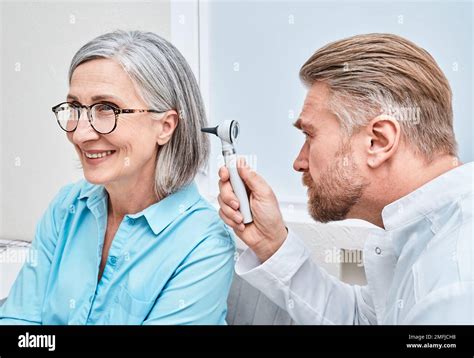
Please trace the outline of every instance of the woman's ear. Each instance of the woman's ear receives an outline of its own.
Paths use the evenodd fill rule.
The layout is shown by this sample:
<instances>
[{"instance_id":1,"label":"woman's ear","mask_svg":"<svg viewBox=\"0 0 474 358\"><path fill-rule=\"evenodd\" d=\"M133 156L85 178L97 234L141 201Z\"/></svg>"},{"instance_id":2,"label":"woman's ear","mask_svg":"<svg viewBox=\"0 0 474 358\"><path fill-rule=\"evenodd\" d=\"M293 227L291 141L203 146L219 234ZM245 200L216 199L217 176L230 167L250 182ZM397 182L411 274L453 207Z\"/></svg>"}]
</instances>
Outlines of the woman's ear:
<instances>
[{"instance_id":1,"label":"woman's ear","mask_svg":"<svg viewBox=\"0 0 474 358\"><path fill-rule=\"evenodd\" d=\"M386 115L379 115L370 121L366 128L368 136L367 151L367 165L374 170L392 157L398 148L401 134L401 129L398 121L394 117Z\"/></svg>"},{"instance_id":2,"label":"woman's ear","mask_svg":"<svg viewBox=\"0 0 474 358\"><path fill-rule=\"evenodd\" d=\"M159 145L163 145L167 143L171 138L178 124L179 119L176 110L169 110L163 114L162 118L155 121L156 129L156 140Z\"/></svg>"}]
</instances>

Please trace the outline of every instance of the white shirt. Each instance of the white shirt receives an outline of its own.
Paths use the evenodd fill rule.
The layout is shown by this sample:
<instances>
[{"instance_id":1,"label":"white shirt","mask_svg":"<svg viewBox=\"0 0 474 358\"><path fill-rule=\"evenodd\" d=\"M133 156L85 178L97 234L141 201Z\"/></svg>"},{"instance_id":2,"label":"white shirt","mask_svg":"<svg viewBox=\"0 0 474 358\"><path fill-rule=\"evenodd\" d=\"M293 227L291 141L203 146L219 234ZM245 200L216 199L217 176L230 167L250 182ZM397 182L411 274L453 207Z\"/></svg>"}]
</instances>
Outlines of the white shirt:
<instances>
[{"instance_id":1,"label":"white shirt","mask_svg":"<svg viewBox=\"0 0 474 358\"><path fill-rule=\"evenodd\" d=\"M367 281L367 286L349 285L328 274L311 259L309 251L295 233L290 230L287 238L277 252L262 264L251 250L247 249L236 262L236 273L288 312L296 323L305 324L474 324L474 281L473 184L474 164L468 163L451 170L384 208L382 214L385 230L371 230L364 245L364 264ZM329 225L320 225L329 229Z\"/></svg>"}]
</instances>

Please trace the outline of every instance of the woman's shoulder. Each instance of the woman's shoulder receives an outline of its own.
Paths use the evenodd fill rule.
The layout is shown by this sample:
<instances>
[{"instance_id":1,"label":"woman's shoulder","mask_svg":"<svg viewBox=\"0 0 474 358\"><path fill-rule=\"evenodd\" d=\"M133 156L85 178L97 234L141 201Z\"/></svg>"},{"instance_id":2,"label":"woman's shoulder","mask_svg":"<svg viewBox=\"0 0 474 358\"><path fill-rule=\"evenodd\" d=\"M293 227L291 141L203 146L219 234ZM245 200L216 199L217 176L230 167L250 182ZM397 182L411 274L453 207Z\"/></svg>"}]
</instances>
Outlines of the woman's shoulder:
<instances>
[{"instance_id":1,"label":"woman's shoulder","mask_svg":"<svg viewBox=\"0 0 474 358\"><path fill-rule=\"evenodd\" d=\"M192 182L185 186L178 191L167 198L160 204L160 210L156 211L159 215L153 218L158 226L167 227L166 233L174 232L172 236L183 239L178 241L182 242L185 247L193 247L205 241L213 241L217 239L223 241L227 241L230 246L233 242L232 236L222 220L220 218L216 209L201 193L196 183ZM176 243L177 239L172 240Z\"/></svg>"},{"instance_id":2,"label":"woman's shoulder","mask_svg":"<svg viewBox=\"0 0 474 358\"><path fill-rule=\"evenodd\" d=\"M186 266L189 262L202 261L210 262L217 259L220 263L227 262L232 266L233 262L232 258L235 251L235 242L234 237L231 231L220 218L216 209L208 200L201 196L198 200L181 215L173 224L174 233L173 240L168 240L173 246L173 250L176 254L180 248L181 255L177 254L177 258L176 262Z\"/></svg>"},{"instance_id":3,"label":"woman's shoulder","mask_svg":"<svg viewBox=\"0 0 474 358\"><path fill-rule=\"evenodd\" d=\"M209 240L216 239L227 241L229 245L234 245L233 235L230 230L220 218L217 210L207 199L200 195L199 200L190 208L187 214L188 220L193 226L193 231L200 234L196 237Z\"/></svg>"},{"instance_id":4,"label":"woman's shoulder","mask_svg":"<svg viewBox=\"0 0 474 358\"><path fill-rule=\"evenodd\" d=\"M62 186L50 202L42 216L38 224L38 228L53 230L53 228L58 228L65 217L70 213L74 213L80 210L78 203L79 203L79 198L84 194L84 190L92 186L84 180L79 180L79 181Z\"/></svg>"},{"instance_id":5,"label":"woman's shoulder","mask_svg":"<svg viewBox=\"0 0 474 358\"><path fill-rule=\"evenodd\" d=\"M84 178L75 182L67 184L61 187L57 193L52 201L52 206L59 207L68 208L72 205L74 205L77 200L91 193L95 189L100 186L89 183Z\"/></svg>"}]
</instances>

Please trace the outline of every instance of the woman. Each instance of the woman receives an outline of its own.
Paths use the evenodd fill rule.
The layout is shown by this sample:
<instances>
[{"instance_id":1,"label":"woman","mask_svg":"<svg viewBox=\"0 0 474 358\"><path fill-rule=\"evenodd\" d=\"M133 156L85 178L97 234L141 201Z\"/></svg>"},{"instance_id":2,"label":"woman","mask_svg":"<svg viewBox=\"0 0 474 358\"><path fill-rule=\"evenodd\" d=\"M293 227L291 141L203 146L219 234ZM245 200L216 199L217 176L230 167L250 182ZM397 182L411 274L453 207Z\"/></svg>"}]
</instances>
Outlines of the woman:
<instances>
[{"instance_id":1,"label":"woman","mask_svg":"<svg viewBox=\"0 0 474 358\"><path fill-rule=\"evenodd\" d=\"M153 33L118 31L100 36L83 46L73 58L69 72L69 93L65 102L52 108L57 120L78 153L83 168L85 180L64 187L52 202L39 223L31 249L38 252L38 265L25 264L0 312L0 324L225 324L226 298L232 281L234 246L231 236L213 208L199 194L193 179L199 169L208 159L208 140L199 130L206 122L202 101L196 81L187 63L177 49L165 40Z\"/></svg>"}]
</instances>

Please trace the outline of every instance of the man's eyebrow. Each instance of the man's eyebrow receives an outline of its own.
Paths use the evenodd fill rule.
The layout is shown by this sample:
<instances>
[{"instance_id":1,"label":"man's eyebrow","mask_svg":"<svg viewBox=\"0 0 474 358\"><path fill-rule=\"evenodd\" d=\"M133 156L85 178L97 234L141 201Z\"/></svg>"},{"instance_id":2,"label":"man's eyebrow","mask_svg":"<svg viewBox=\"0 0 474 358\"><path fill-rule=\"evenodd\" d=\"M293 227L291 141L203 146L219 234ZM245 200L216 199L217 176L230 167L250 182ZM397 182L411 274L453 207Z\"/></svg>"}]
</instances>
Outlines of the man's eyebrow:
<instances>
[{"instance_id":1,"label":"man's eyebrow","mask_svg":"<svg viewBox=\"0 0 474 358\"><path fill-rule=\"evenodd\" d=\"M298 129L301 130L302 130L301 122L301 118L298 118L296 122L293 123L293 126Z\"/></svg>"},{"instance_id":2,"label":"man's eyebrow","mask_svg":"<svg viewBox=\"0 0 474 358\"><path fill-rule=\"evenodd\" d=\"M315 129L312 123L307 121L305 121L300 117L293 125L293 126L302 131L308 130L310 132L315 130Z\"/></svg>"}]
</instances>

